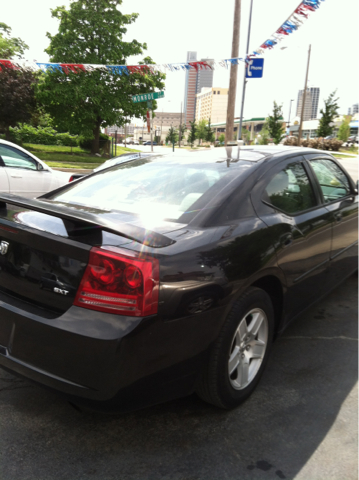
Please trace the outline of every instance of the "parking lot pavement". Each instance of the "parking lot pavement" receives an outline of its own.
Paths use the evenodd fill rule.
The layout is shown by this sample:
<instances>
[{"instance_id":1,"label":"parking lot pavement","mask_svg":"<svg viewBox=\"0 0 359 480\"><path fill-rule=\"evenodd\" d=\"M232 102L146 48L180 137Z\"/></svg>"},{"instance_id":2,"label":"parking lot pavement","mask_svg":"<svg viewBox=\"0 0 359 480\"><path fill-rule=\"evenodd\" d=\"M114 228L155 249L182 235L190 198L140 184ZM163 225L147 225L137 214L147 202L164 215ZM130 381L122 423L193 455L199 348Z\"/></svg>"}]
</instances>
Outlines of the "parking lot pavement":
<instances>
[{"instance_id":1,"label":"parking lot pavement","mask_svg":"<svg viewBox=\"0 0 359 480\"><path fill-rule=\"evenodd\" d=\"M49 480L108 479L155 480L242 479L357 480L357 380L358 376L357 321L357 276L352 276L325 299L298 318L274 344L271 360L258 388L249 400L239 408L229 412L216 409L193 396L128 414L107 416L95 413L80 413L56 395L0 370L0 480Z\"/></svg>"}]
</instances>

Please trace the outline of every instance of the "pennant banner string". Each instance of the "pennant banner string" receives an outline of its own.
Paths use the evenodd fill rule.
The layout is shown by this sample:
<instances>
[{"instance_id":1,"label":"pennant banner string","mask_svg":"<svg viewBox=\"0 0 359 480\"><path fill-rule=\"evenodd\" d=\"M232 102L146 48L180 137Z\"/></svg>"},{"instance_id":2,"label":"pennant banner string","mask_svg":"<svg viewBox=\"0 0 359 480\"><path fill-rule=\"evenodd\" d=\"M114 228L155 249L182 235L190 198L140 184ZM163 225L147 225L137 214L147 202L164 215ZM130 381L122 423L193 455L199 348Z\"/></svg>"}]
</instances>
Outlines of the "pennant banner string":
<instances>
[{"instance_id":1,"label":"pennant banner string","mask_svg":"<svg viewBox=\"0 0 359 480\"><path fill-rule=\"evenodd\" d=\"M51 73L58 72L65 73L66 75L99 70L110 73L114 75L124 75L138 74L142 75L180 71L197 70L214 70L217 66L228 69L229 65L238 65L240 61L248 64L249 59L262 54L266 51L272 49L280 42L289 35L298 29L309 16L309 13L316 11L325 0L302 0L296 9L274 33L254 51L245 58L236 57L238 58L223 59L218 61L210 60L204 60L191 62L159 64L119 65L74 64L70 63L47 63L30 62L26 60L19 61L15 61L7 59L0 59L0 72L4 69L10 69L14 70L23 69L29 69L33 71L40 70Z\"/></svg>"}]
</instances>

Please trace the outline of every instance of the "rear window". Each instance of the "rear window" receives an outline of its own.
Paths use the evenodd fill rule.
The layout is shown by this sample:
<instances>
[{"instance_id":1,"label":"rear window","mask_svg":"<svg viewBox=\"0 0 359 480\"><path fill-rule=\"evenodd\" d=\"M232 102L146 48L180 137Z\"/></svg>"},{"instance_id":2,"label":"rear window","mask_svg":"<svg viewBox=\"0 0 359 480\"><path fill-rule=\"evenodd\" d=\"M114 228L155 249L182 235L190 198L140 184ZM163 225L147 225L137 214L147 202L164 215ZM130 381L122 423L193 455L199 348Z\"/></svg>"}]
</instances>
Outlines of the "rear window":
<instances>
[{"instance_id":1,"label":"rear window","mask_svg":"<svg viewBox=\"0 0 359 480\"><path fill-rule=\"evenodd\" d=\"M226 164L212 164L177 163L161 161L155 162L148 160L141 159L101 172L78 183L73 184L57 194L47 197L54 201L69 204L83 205L103 210L116 210L140 215L145 217L154 216L159 218L177 220L186 212L190 212L194 205L205 193L209 192L222 179L228 176L228 181L233 178L233 169L239 170L234 165L230 170Z\"/></svg>"}]
</instances>

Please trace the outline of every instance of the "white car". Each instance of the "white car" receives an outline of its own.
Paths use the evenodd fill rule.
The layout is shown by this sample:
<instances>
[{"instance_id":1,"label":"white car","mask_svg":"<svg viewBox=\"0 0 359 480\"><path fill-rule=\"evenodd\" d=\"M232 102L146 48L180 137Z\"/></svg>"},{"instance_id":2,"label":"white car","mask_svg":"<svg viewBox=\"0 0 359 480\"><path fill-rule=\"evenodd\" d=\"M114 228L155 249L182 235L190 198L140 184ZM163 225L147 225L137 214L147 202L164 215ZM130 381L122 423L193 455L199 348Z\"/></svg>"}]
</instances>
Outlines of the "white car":
<instances>
[{"instance_id":1,"label":"white car","mask_svg":"<svg viewBox=\"0 0 359 480\"><path fill-rule=\"evenodd\" d=\"M0 192L9 193L29 198L34 198L57 188L69 182L71 175L72 174L53 170L49 166L34 155L23 148L10 142L0 139Z\"/></svg>"}]
</instances>

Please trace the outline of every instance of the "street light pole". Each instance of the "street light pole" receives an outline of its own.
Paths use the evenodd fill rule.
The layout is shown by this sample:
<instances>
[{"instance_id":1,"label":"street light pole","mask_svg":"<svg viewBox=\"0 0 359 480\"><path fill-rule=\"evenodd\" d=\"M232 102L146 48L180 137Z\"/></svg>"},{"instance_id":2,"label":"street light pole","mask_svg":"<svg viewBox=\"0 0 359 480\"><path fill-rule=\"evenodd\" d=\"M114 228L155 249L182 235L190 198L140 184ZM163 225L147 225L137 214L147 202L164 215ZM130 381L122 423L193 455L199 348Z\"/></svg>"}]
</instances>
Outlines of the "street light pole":
<instances>
[{"instance_id":1,"label":"street light pole","mask_svg":"<svg viewBox=\"0 0 359 480\"><path fill-rule=\"evenodd\" d=\"M290 106L288 120L287 126L288 130L288 135L290 131L290 129L289 131L290 127L290 121L291 109L292 103L294 100L295 99L291 99L290 102Z\"/></svg>"},{"instance_id":2,"label":"street light pole","mask_svg":"<svg viewBox=\"0 0 359 480\"><path fill-rule=\"evenodd\" d=\"M242 126L244 107L245 96L246 86L247 81L246 78L247 65L245 62L244 77L243 82L242 101L240 117L240 121L238 131L237 139L240 140L242 135ZM251 0L250 11L248 30L248 32L246 54L245 60L247 60L249 50L249 46L251 29L252 14L253 0Z\"/></svg>"},{"instance_id":3,"label":"street light pole","mask_svg":"<svg viewBox=\"0 0 359 480\"><path fill-rule=\"evenodd\" d=\"M306 96L308 77L309 67L310 61L311 49L311 45L309 45L308 56L307 66L305 82L304 89L302 97L302 104L300 122L299 130L298 135L298 146L300 146L300 144L302 133L302 127L303 121L304 111Z\"/></svg>"}]
</instances>

